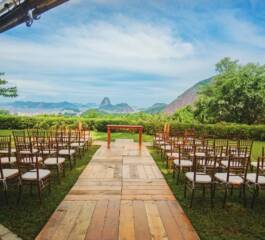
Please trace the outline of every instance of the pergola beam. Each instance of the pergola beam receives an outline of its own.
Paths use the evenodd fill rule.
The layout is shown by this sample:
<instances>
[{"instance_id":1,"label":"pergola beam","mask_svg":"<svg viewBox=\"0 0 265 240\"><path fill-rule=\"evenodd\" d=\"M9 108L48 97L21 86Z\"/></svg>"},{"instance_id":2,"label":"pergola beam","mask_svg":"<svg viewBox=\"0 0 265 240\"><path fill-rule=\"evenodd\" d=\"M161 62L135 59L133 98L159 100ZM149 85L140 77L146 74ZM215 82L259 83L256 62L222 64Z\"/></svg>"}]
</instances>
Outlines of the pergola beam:
<instances>
[{"instance_id":1,"label":"pergola beam","mask_svg":"<svg viewBox=\"0 0 265 240\"><path fill-rule=\"evenodd\" d=\"M3 5L1 10L0 8L0 12L5 13L1 15L0 16L0 33L1 33L19 25L25 22L28 27L32 24L33 20L37 20L41 14L69 0L26 0L24 1L11 1L10 3L11 9L8 8L8 5Z\"/></svg>"}]
</instances>

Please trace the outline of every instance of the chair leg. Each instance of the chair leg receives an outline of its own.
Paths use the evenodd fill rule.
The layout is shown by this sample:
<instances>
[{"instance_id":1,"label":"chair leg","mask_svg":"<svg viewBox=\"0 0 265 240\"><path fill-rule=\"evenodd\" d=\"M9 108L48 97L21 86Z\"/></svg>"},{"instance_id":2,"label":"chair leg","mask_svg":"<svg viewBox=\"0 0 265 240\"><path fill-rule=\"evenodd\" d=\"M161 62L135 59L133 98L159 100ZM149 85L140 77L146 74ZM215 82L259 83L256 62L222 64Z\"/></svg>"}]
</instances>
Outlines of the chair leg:
<instances>
[{"instance_id":1,"label":"chair leg","mask_svg":"<svg viewBox=\"0 0 265 240\"><path fill-rule=\"evenodd\" d=\"M187 182L185 180L184 187L184 198L186 198L187 186Z\"/></svg>"},{"instance_id":2,"label":"chair leg","mask_svg":"<svg viewBox=\"0 0 265 240\"><path fill-rule=\"evenodd\" d=\"M205 193L206 189L205 191L205 185L203 185L203 198L205 198Z\"/></svg>"},{"instance_id":3,"label":"chair leg","mask_svg":"<svg viewBox=\"0 0 265 240\"><path fill-rule=\"evenodd\" d=\"M178 170L176 181L177 185L178 184L180 179L180 171L181 171L179 167Z\"/></svg>"},{"instance_id":4,"label":"chair leg","mask_svg":"<svg viewBox=\"0 0 265 240\"><path fill-rule=\"evenodd\" d=\"M58 163L57 168L57 174L58 182L60 185L60 165Z\"/></svg>"},{"instance_id":5,"label":"chair leg","mask_svg":"<svg viewBox=\"0 0 265 240\"><path fill-rule=\"evenodd\" d=\"M17 204L21 203L20 202L23 189L23 185L21 184L19 184L18 187L18 193Z\"/></svg>"},{"instance_id":6,"label":"chair leg","mask_svg":"<svg viewBox=\"0 0 265 240\"><path fill-rule=\"evenodd\" d=\"M246 208L247 203L246 198L246 185L244 184L243 183L242 188L243 202L243 203Z\"/></svg>"},{"instance_id":7,"label":"chair leg","mask_svg":"<svg viewBox=\"0 0 265 240\"><path fill-rule=\"evenodd\" d=\"M259 189L258 186L255 186L253 195L251 203L251 208L254 208L254 206L256 199L257 198Z\"/></svg>"},{"instance_id":8,"label":"chair leg","mask_svg":"<svg viewBox=\"0 0 265 240\"><path fill-rule=\"evenodd\" d=\"M40 182L38 182L37 185L37 189L40 206L42 204L41 193L41 189Z\"/></svg>"},{"instance_id":9,"label":"chair leg","mask_svg":"<svg viewBox=\"0 0 265 240\"><path fill-rule=\"evenodd\" d=\"M233 186L231 186L230 193L231 197L233 194Z\"/></svg>"},{"instance_id":10,"label":"chair leg","mask_svg":"<svg viewBox=\"0 0 265 240\"><path fill-rule=\"evenodd\" d=\"M6 204L8 204L8 196L7 189L4 189L4 195Z\"/></svg>"},{"instance_id":11,"label":"chair leg","mask_svg":"<svg viewBox=\"0 0 265 240\"><path fill-rule=\"evenodd\" d=\"M65 165L66 164L62 163L63 175L64 178L65 176Z\"/></svg>"},{"instance_id":12,"label":"chair leg","mask_svg":"<svg viewBox=\"0 0 265 240\"><path fill-rule=\"evenodd\" d=\"M223 202L223 209L225 207L227 198L228 190L228 185L225 185L225 192Z\"/></svg>"},{"instance_id":13,"label":"chair leg","mask_svg":"<svg viewBox=\"0 0 265 240\"><path fill-rule=\"evenodd\" d=\"M215 193L214 195L215 188L215 184L212 183L211 186L211 208L215 207L214 206L214 197Z\"/></svg>"},{"instance_id":14,"label":"chair leg","mask_svg":"<svg viewBox=\"0 0 265 240\"><path fill-rule=\"evenodd\" d=\"M192 187L191 199L190 204L190 208L192 208L194 195L195 195L195 187Z\"/></svg>"}]
</instances>

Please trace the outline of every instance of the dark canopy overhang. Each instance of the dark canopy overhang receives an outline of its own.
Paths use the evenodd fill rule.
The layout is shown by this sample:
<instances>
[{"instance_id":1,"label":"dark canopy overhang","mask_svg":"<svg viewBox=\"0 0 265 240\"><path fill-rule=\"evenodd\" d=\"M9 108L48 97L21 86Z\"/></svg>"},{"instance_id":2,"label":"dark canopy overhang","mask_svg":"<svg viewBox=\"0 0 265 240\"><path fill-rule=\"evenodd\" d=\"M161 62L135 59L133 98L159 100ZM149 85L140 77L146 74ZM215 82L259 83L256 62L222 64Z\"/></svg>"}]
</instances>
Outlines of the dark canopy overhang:
<instances>
[{"instance_id":1,"label":"dark canopy overhang","mask_svg":"<svg viewBox=\"0 0 265 240\"><path fill-rule=\"evenodd\" d=\"M10 29L22 23L26 23L27 26L31 26L34 20L35 20L39 19L40 15L45 12L69 0L4 0L0 1L0 33Z\"/></svg>"}]
</instances>

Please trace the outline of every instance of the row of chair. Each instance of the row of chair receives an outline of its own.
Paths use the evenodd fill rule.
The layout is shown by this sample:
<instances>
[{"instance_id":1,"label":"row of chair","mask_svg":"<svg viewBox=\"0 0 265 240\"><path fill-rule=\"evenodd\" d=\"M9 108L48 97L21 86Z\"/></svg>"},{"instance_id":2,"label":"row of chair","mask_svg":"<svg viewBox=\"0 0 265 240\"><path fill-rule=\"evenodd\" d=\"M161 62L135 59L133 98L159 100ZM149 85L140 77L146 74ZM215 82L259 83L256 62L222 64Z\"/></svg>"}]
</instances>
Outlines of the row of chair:
<instances>
[{"instance_id":1,"label":"row of chair","mask_svg":"<svg viewBox=\"0 0 265 240\"><path fill-rule=\"evenodd\" d=\"M191 199L190 206L192 207L194 195L196 189L202 187L204 193L206 188L210 189L211 197L211 203L213 206L216 186L223 186L225 191L223 202L224 207L226 203L228 190L233 191L234 188L238 188L243 196L244 203L246 203L245 191L247 187L253 191L253 196L251 206L254 206L255 201L258 194L259 190L265 187L265 162L264 147L261 155L256 162L251 162L251 156L253 145L253 141L249 140L239 140L217 139L211 137L201 136L196 137L193 130L188 131L176 134L173 136L160 132L155 134L154 140L154 144L160 151L163 158L169 169L173 171L173 176L176 177L176 182L179 183L179 179L183 172L185 176L184 196L186 196L186 190L191 189Z\"/></svg>"},{"instance_id":2,"label":"row of chair","mask_svg":"<svg viewBox=\"0 0 265 240\"><path fill-rule=\"evenodd\" d=\"M68 164L71 170L76 162L77 156L81 157L84 152L88 148L92 141L89 131L81 130L58 129L49 131L37 129L31 129L33 130L21 131L13 131L13 136L0 136L0 181L3 185L6 202L8 201L7 193L8 185L18 185L19 193L18 201L20 200L23 186L30 185L31 189L34 184L37 187L38 197L41 204L41 192L47 187L51 190L51 173L55 170L57 174L57 178L60 183L61 174L65 177L65 165Z\"/></svg>"}]
</instances>

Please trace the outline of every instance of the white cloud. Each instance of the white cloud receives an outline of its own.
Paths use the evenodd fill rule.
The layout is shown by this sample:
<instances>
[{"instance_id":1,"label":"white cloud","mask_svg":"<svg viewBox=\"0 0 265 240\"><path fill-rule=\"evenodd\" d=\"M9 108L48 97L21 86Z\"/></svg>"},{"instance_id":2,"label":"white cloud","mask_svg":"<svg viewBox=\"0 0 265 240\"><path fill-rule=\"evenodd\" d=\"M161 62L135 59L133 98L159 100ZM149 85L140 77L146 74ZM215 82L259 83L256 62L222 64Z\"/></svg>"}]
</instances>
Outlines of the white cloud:
<instances>
[{"instance_id":1,"label":"white cloud","mask_svg":"<svg viewBox=\"0 0 265 240\"><path fill-rule=\"evenodd\" d=\"M234 13L221 13L217 14L204 15L199 13L200 22L197 15L182 13L184 17L181 22L168 21L158 24L148 20L138 20L120 15L104 20L95 20L79 25L72 24L55 32L47 32L38 38L13 37L5 34L0 36L0 71L5 71L11 83L15 83L18 87L22 97L26 95L30 97L59 100L68 99L75 101L99 101L104 94L118 100L124 96L129 103L143 105L143 103L151 104L155 101L164 101L168 102L173 99L184 90L193 84L214 74L214 64L222 58L228 56L247 62L251 61L264 63L264 47L265 37L261 29L251 23L237 19ZM213 37L208 30L217 25L221 34L225 34L225 38ZM158 80L144 79L142 74L154 76ZM104 5L105 0L90 0ZM179 32L183 33L186 29L187 38L183 38ZM78 4L78 0L70 4Z\"/></svg>"}]
</instances>

